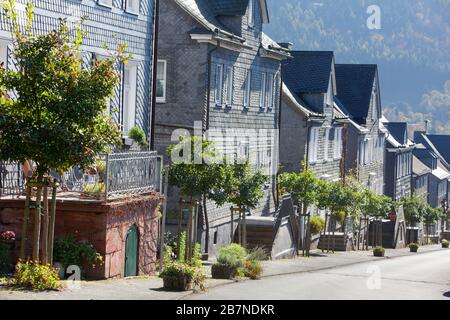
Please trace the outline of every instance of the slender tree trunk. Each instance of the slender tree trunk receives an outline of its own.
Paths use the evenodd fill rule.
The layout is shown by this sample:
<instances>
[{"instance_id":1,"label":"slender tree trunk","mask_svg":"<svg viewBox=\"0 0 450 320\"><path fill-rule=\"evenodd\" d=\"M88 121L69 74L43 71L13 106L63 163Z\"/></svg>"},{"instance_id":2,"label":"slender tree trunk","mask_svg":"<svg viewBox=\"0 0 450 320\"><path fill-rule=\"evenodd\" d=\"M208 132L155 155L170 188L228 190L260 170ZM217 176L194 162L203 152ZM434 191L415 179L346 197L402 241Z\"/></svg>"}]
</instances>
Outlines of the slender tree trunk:
<instances>
[{"instance_id":1,"label":"slender tree trunk","mask_svg":"<svg viewBox=\"0 0 450 320\"><path fill-rule=\"evenodd\" d=\"M240 210L243 218L242 221L243 221L242 226L242 245L245 249L247 246L247 238L246 221L246 215L245 208L240 207Z\"/></svg>"},{"instance_id":2,"label":"slender tree trunk","mask_svg":"<svg viewBox=\"0 0 450 320\"><path fill-rule=\"evenodd\" d=\"M22 227L21 244L20 253L20 257L21 259L25 259L25 255L27 239L28 228L30 209L30 204L32 188L30 188L32 187L27 185L26 190L26 197L24 211L24 218Z\"/></svg>"},{"instance_id":3,"label":"slender tree trunk","mask_svg":"<svg viewBox=\"0 0 450 320\"><path fill-rule=\"evenodd\" d=\"M204 195L203 194L202 201L202 210L204 215L205 229L205 254L208 254L209 252L209 242L210 232L209 219L206 206L207 202L206 196Z\"/></svg>"},{"instance_id":4,"label":"slender tree trunk","mask_svg":"<svg viewBox=\"0 0 450 320\"><path fill-rule=\"evenodd\" d=\"M49 220L48 242L48 263L53 266L53 257L54 235L55 226L56 210L56 201L57 185L54 181L52 187L52 196L50 213Z\"/></svg>"},{"instance_id":5,"label":"slender tree trunk","mask_svg":"<svg viewBox=\"0 0 450 320\"><path fill-rule=\"evenodd\" d=\"M33 252L32 256L33 260L38 261L39 261L40 234L41 228L41 210L42 184L42 177L39 177L38 180L37 194L36 198L35 211L34 228L33 245Z\"/></svg>"},{"instance_id":6,"label":"slender tree trunk","mask_svg":"<svg viewBox=\"0 0 450 320\"><path fill-rule=\"evenodd\" d=\"M48 178L45 178L43 190L43 211L42 215L43 221L43 225L42 246L42 263L47 266L48 260L48 239L49 223L49 219L48 192Z\"/></svg>"}]
</instances>

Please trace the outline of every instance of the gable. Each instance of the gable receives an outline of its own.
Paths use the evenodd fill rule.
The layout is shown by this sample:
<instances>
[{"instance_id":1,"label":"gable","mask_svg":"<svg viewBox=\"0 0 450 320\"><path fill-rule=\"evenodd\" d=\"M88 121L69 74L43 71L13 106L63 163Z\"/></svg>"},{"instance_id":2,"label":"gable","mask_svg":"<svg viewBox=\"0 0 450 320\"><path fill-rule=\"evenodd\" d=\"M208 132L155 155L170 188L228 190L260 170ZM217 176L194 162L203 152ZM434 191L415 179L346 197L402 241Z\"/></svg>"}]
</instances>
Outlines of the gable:
<instances>
[{"instance_id":1,"label":"gable","mask_svg":"<svg viewBox=\"0 0 450 320\"><path fill-rule=\"evenodd\" d=\"M377 69L377 65L367 65L345 64L336 64L335 67L336 72L337 96L341 102L345 105L351 116L356 120L362 120L367 118L370 109L374 84L378 85L376 81Z\"/></svg>"},{"instance_id":2,"label":"gable","mask_svg":"<svg viewBox=\"0 0 450 320\"><path fill-rule=\"evenodd\" d=\"M450 164L450 136L448 135L432 135L431 134L427 135L427 137L432 144L433 144L436 149L443 158L447 164Z\"/></svg>"}]
</instances>

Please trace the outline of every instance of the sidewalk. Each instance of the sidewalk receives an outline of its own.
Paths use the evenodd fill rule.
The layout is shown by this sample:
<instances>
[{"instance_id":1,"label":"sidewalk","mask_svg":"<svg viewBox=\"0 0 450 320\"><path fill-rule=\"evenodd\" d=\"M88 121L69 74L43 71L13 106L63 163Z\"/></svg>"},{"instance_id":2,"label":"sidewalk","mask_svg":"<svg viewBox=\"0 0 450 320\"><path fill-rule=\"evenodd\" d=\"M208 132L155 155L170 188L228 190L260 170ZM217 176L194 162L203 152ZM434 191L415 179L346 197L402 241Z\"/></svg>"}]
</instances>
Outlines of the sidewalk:
<instances>
[{"instance_id":1,"label":"sidewalk","mask_svg":"<svg viewBox=\"0 0 450 320\"><path fill-rule=\"evenodd\" d=\"M73 289L67 288L61 291L43 292L34 292L13 290L0 286L0 300L22 300L26 299L47 300L110 300L114 299L125 300L165 300L180 299L189 295L193 292L169 292L162 289L163 286L162 279L155 277L137 277L137 278L97 281L82 281L79 289ZM371 251L324 253L316 250L311 252L312 256L308 258L300 257L290 260L263 261L264 273L263 277L268 277L286 274L305 272L309 272L376 260L383 259L374 257ZM419 249L419 253L410 253L408 248L395 250L391 249L386 249L386 259L429 252L439 250L445 250L438 245L423 246ZM217 280L209 278L207 281L207 287L210 288L230 284L236 282L235 280ZM210 277L210 264L204 268L207 275ZM251 281L249 280L239 280L242 281Z\"/></svg>"}]
</instances>

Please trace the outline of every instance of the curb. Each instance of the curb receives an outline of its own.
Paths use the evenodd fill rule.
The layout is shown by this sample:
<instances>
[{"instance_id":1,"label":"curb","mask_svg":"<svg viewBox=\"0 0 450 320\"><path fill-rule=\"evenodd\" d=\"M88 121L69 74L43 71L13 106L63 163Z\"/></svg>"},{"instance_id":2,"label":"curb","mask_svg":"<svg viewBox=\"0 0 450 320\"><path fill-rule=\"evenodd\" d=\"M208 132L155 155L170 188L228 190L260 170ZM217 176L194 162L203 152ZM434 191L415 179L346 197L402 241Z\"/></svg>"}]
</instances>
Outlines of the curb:
<instances>
[{"instance_id":1,"label":"curb","mask_svg":"<svg viewBox=\"0 0 450 320\"><path fill-rule=\"evenodd\" d=\"M358 261L319 268L307 270L301 270L297 271L285 272L261 276L261 280L262 279L280 276L299 274L305 273L309 273L332 269L340 267L345 267L354 265L361 264L373 261L380 261L384 260L400 258L410 256L410 252L406 252L406 253L395 256L386 256L382 258L378 257L371 257L370 259L362 261ZM249 279L244 279L240 280L231 280L228 282L221 283L207 287L207 289L211 289L223 286L225 286L241 282L254 281ZM172 300L180 300L188 296L194 295L198 293L193 291L189 291ZM413 255L417 255L435 252L443 250L440 247L438 248L425 251L419 251Z\"/></svg>"}]
</instances>

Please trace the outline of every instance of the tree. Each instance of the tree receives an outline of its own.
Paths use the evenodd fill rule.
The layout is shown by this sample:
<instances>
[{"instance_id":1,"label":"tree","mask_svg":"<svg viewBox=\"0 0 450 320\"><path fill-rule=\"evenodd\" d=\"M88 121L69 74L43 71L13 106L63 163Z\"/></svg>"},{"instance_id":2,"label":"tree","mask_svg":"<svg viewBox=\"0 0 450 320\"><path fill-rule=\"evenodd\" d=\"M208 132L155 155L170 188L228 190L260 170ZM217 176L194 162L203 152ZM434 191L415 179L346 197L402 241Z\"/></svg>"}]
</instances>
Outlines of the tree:
<instances>
[{"instance_id":1,"label":"tree","mask_svg":"<svg viewBox=\"0 0 450 320\"><path fill-rule=\"evenodd\" d=\"M242 216L243 221L240 227L243 228L239 231L242 235L242 245L246 246L246 230L245 213L247 209L253 209L257 207L264 195L264 185L267 181L267 177L260 172L251 167L248 161L243 163L235 160L233 164L225 164L221 165L221 170L224 174L223 179L216 186L208 196L215 201L218 206L221 206L227 203L230 203L237 206L239 212Z\"/></svg>"},{"instance_id":2,"label":"tree","mask_svg":"<svg viewBox=\"0 0 450 320\"><path fill-rule=\"evenodd\" d=\"M50 222L48 212L47 191L50 184L49 169L61 172L75 166L83 168L93 164L99 153L107 152L120 142L120 129L106 113L108 100L112 95L120 76L116 69L117 63L126 62L125 46L121 45L111 58L95 62L90 69L83 69L80 49L83 39L82 22L75 30L71 30L65 22L61 21L58 29L47 34L33 35L31 31L33 7L29 1L27 8L28 23L23 33L19 22L14 0L3 1L3 9L10 22L14 48L13 56L17 63L17 70L6 70L3 65L0 69L0 159L20 162L31 161L36 164L35 170L27 182L28 193L24 216L24 230L26 231L28 218L31 187L37 187L34 236L33 243L33 259L39 260L39 251L41 212L41 196L44 200L43 205L44 233L43 256L45 260L52 251L56 190L54 185ZM22 242L22 255L24 248L24 242Z\"/></svg>"},{"instance_id":3,"label":"tree","mask_svg":"<svg viewBox=\"0 0 450 320\"><path fill-rule=\"evenodd\" d=\"M181 137L179 143L169 147L167 151L168 155L173 161L169 168L169 184L178 187L180 195L188 198L187 203L191 211L196 209L196 201L202 200L202 206L206 227L206 234L205 249L208 253L209 239L209 231L208 216L206 206L207 198L213 188L223 180L225 169L212 142L205 140L201 137ZM191 252L192 246L191 231L188 235L187 247L186 251L188 258Z\"/></svg>"},{"instance_id":4,"label":"tree","mask_svg":"<svg viewBox=\"0 0 450 320\"><path fill-rule=\"evenodd\" d=\"M424 216L426 213L426 208L427 204L422 200L416 197L404 197L400 200L400 204L403 205L405 217L405 219L410 226L414 224L414 223L418 223L422 221Z\"/></svg>"},{"instance_id":5,"label":"tree","mask_svg":"<svg viewBox=\"0 0 450 320\"><path fill-rule=\"evenodd\" d=\"M307 227L306 234L303 243L303 254L309 255L310 243L311 243L310 226L310 216L308 213L308 209L310 206L319 204L320 195L326 184L318 178L316 173L305 165L304 164L301 172L295 172L285 173L280 176L280 183L282 188L291 193L294 202L301 210L303 216L308 218L306 223ZM300 234L298 238L300 242ZM299 242L298 246L300 246Z\"/></svg>"}]
</instances>

